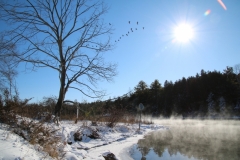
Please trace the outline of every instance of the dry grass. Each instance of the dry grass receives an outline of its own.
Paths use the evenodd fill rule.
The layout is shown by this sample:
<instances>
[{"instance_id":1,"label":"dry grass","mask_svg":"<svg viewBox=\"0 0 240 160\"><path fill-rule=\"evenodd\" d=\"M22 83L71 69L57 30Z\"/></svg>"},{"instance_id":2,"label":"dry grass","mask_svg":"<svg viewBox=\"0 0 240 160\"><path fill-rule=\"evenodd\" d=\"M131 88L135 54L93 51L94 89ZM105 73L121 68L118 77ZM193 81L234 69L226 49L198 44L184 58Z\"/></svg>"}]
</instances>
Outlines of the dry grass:
<instances>
[{"instance_id":1,"label":"dry grass","mask_svg":"<svg viewBox=\"0 0 240 160\"><path fill-rule=\"evenodd\" d=\"M127 124L128 125L137 123L138 121L137 117L134 115L132 115L128 114L130 115L125 115L123 119L122 118L121 122Z\"/></svg>"},{"instance_id":2,"label":"dry grass","mask_svg":"<svg viewBox=\"0 0 240 160\"><path fill-rule=\"evenodd\" d=\"M133 115L130 114L126 115L122 118L120 122L124 123L128 125L139 123L139 116L137 115ZM152 119L144 117L141 119L141 123L144 124L153 124L153 123Z\"/></svg>"},{"instance_id":3,"label":"dry grass","mask_svg":"<svg viewBox=\"0 0 240 160\"><path fill-rule=\"evenodd\" d=\"M121 122L123 120L125 112L124 110L111 109L109 112L110 113L105 116L104 117L102 120L103 121L105 121L107 126L111 128L115 127L117 123Z\"/></svg>"},{"instance_id":4,"label":"dry grass","mask_svg":"<svg viewBox=\"0 0 240 160\"><path fill-rule=\"evenodd\" d=\"M41 122L35 122L22 119L20 123L13 131L17 134L21 136L25 139L28 140L30 144L34 145L38 145L40 146L39 149L40 150L44 151L49 154L49 156L56 158L60 157L61 154L60 153L58 149L58 145L60 144L60 139L61 138L54 136L56 131L49 127L45 125L43 121Z\"/></svg>"},{"instance_id":5,"label":"dry grass","mask_svg":"<svg viewBox=\"0 0 240 160\"><path fill-rule=\"evenodd\" d=\"M11 99L6 98L4 99L0 99L0 123L4 123L9 125L13 132L24 138L25 140L29 141L29 143L40 147L37 149L44 151L50 155L52 157L57 158L61 156L61 155L58 149L58 145L60 144L60 138L54 136L56 131L52 130L52 128L45 125L47 121L48 122L51 121L51 114L45 114L44 118L41 119L41 121L31 121L27 118L23 118L24 115L28 116L29 115L34 116L32 115L37 115L36 110L25 112L23 112L30 108L28 108L25 106L28 101L29 100L20 101L19 99L15 99L11 100Z\"/></svg>"}]
</instances>

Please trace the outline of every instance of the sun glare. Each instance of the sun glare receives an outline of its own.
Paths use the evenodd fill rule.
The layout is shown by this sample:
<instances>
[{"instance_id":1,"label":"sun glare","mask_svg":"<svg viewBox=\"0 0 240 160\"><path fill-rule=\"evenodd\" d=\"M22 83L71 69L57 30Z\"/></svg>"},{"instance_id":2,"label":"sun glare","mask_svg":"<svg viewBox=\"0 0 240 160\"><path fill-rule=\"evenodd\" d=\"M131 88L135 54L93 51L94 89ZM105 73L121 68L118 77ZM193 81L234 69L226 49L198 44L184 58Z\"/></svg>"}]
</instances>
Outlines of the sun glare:
<instances>
[{"instance_id":1,"label":"sun glare","mask_svg":"<svg viewBox=\"0 0 240 160\"><path fill-rule=\"evenodd\" d=\"M176 27L174 32L175 40L181 42L187 42L193 38L193 30L191 26L187 24L182 24L180 25L179 25Z\"/></svg>"}]
</instances>

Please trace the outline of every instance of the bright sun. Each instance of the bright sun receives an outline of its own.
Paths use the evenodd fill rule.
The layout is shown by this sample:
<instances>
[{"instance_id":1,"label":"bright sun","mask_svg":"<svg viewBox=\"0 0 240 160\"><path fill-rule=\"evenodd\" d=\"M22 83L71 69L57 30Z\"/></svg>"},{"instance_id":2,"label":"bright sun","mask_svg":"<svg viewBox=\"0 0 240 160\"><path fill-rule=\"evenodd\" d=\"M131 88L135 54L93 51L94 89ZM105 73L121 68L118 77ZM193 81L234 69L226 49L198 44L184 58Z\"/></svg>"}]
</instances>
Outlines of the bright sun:
<instances>
[{"instance_id":1,"label":"bright sun","mask_svg":"<svg viewBox=\"0 0 240 160\"><path fill-rule=\"evenodd\" d=\"M174 32L175 40L179 41L180 42L187 42L193 38L193 30L191 26L187 24L180 24L182 25L178 25L175 29Z\"/></svg>"}]
</instances>

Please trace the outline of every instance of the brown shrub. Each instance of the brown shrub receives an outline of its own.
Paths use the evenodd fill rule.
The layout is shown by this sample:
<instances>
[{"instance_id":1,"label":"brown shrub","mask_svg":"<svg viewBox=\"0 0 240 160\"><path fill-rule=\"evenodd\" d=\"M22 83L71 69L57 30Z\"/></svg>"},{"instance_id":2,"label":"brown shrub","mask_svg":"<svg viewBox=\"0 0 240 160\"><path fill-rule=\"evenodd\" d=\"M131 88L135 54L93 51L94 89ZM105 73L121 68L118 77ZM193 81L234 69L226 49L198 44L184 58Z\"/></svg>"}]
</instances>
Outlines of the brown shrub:
<instances>
[{"instance_id":1,"label":"brown shrub","mask_svg":"<svg viewBox=\"0 0 240 160\"><path fill-rule=\"evenodd\" d=\"M107 121L106 124L108 127L112 128L116 126L116 124L122 121L124 117L125 111L123 110L111 109L108 115L105 117Z\"/></svg>"}]
</instances>

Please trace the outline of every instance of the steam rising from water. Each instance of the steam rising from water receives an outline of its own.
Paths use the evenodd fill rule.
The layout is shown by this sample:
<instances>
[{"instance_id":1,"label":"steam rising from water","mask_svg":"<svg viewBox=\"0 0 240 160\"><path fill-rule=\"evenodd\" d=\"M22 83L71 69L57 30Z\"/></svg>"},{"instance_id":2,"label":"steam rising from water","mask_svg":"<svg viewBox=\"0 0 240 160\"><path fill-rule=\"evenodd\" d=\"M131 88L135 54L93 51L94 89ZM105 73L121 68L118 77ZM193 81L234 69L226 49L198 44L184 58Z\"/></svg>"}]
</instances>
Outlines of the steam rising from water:
<instances>
[{"instance_id":1,"label":"steam rising from water","mask_svg":"<svg viewBox=\"0 0 240 160\"><path fill-rule=\"evenodd\" d=\"M138 149L141 153L143 157L148 157L151 150L160 157L164 156L164 151L167 150L170 155L175 155L179 153L189 158L193 157L197 159L240 159L240 121L228 120L182 120L173 119L169 120L154 120L154 123L161 124L168 127L169 129L161 131L154 132L148 135L143 139L138 141Z\"/></svg>"}]
</instances>

